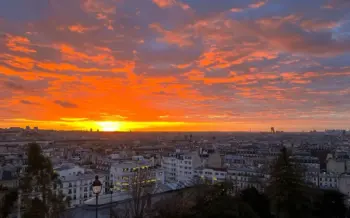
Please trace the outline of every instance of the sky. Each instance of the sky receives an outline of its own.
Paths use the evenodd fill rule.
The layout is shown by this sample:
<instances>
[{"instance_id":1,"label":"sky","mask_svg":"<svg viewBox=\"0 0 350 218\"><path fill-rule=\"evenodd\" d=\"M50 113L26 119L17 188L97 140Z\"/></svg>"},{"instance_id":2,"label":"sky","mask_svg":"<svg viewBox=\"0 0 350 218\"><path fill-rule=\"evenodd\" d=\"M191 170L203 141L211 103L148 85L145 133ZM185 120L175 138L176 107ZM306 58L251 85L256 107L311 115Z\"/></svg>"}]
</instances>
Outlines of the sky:
<instances>
[{"instance_id":1,"label":"sky","mask_svg":"<svg viewBox=\"0 0 350 218\"><path fill-rule=\"evenodd\" d=\"M0 0L0 127L36 125L44 129L97 129L109 131L267 131L273 126L278 130L291 131L335 129L350 129L350 0L164 0Z\"/></svg>"}]
</instances>

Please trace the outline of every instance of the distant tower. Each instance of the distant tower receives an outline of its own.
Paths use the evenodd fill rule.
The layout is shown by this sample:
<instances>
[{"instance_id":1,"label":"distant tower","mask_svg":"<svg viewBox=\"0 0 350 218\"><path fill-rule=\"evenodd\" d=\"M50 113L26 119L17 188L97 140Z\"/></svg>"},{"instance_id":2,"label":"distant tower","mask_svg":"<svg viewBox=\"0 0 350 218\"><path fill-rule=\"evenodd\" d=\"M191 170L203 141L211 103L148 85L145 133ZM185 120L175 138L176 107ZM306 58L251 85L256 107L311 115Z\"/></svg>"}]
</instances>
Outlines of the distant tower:
<instances>
[{"instance_id":1,"label":"distant tower","mask_svg":"<svg viewBox=\"0 0 350 218\"><path fill-rule=\"evenodd\" d=\"M93 131L91 127L90 130L91 133Z\"/></svg>"},{"instance_id":2,"label":"distant tower","mask_svg":"<svg viewBox=\"0 0 350 218\"><path fill-rule=\"evenodd\" d=\"M97 129L97 132L99 132L99 129Z\"/></svg>"},{"instance_id":3,"label":"distant tower","mask_svg":"<svg viewBox=\"0 0 350 218\"><path fill-rule=\"evenodd\" d=\"M273 127L271 127L271 133L275 134L275 128Z\"/></svg>"}]
</instances>

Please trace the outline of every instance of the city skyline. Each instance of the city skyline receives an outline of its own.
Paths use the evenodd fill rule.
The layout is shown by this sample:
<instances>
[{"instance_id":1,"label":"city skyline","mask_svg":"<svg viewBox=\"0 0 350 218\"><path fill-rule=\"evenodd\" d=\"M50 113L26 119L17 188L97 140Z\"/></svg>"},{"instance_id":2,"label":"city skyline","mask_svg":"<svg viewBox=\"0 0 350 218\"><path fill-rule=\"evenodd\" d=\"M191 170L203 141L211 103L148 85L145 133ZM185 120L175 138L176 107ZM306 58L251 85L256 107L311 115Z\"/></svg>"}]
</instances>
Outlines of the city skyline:
<instances>
[{"instance_id":1,"label":"city skyline","mask_svg":"<svg viewBox=\"0 0 350 218\"><path fill-rule=\"evenodd\" d=\"M350 112L350 2L342 0L239 0L235 1L227 0L216 1L210 0L65 0L14 0L0 2L0 128L12 126L37 126L42 129L73 130L134 131L269 131L270 126L285 131L300 131L334 129L349 129Z\"/></svg>"}]
</instances>

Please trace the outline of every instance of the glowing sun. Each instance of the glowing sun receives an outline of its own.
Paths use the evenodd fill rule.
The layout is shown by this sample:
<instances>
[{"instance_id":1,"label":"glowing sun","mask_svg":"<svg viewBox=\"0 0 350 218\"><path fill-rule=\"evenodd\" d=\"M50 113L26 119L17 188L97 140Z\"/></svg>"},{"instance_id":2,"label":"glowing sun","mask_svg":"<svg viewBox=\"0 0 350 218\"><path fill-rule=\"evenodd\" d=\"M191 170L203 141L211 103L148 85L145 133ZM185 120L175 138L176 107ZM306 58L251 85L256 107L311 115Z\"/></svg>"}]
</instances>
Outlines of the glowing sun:
<instances>
[{"instance_id":1,"label":"glowing sun","mask_svg":"<svg viewBox=\"0 0 350 218\"><path fill-rule=\"evenodd\" d=\"M116 131L120 131L121 124L119 122L109 121L105 121L103 122L99 122L97 123L100 127L102 131L111 132Z\"/></svg>"}]
</instances>

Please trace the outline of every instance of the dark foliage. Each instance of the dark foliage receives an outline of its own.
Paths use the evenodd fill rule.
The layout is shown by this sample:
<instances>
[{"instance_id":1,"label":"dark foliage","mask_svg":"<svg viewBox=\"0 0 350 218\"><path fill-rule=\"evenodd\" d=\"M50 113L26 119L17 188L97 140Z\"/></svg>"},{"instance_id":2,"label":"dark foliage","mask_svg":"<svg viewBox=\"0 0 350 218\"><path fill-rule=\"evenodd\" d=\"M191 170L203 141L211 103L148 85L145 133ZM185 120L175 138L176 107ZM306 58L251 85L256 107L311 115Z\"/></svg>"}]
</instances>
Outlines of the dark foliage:
<instances>
[{"instance_id":1,"label":"dark foliage","mask_svg":"<svg viewBox=\"0 0 350 218\"><path fill-rule=\"evenodd\" d=\"M58 176L54 171L50 159L43 155L41 148L38 144L33 143L28 145L28 166L22 178L21 177L20 187L23 193L24 206L25 213L22 215L27 218L33 217L38 218L43 217L58 218L60 215L69 204L69 199L66 198L58 188L60 183Z\"/></svg>"},{"instance_id":2,"label":"dark foliage","mask_svg":"<svg viewBox=\"0 0 350 218\"><path fill-rule=\"evenodd\" d=\"M302 168L292 161L289 153L286 148L283 148L280 155L275 162L272 167L271 172L271 177L267 189L267 193L269 197L271 203L272 213L278 217L285 218L301 218L303 217L308 218L312 217L312 207L313 195L311 192L311 188L304 182L303 177L303 173Z\"/></svg>"},{"instance_id":3,"label":"dark foliage","mask_svg":"<svg viewBox=\"0 0 350 218\"><path fill-rule=\"evenodd\" d=\"M11 212L16 201L18 197L17 191L16 190L12 190L7 192L6 193L3 198L1 202L0 211L0 217L2 218L6 218Z\"/></svg>"},{"instance_id":4,"label":"dark foliage","mask_svg":"<svg viewBox=\"0 0 350 218\"><path fill-rule=\"evenodd\" d=\"M320 190L321 193L319 198L317 202L315 202L314 207L315 211L314 212L315 216L321 218L343 218L346 216L348 209L346 205L345 204L345 195L344 195L338 191L334 190Z\"/></svg>"},{"instance_id":5,"label":"dark foliage","mask_svg":"<svg viewBox=\"0 0 350 218\"><path fill-rule=\"evenodd\" d=\"M270 209L270 203L268 197L264 194L259 192L257 189L253 188L249 188L244 190L240 193L240 198L254 210L257 215L261 218L270 218L272 217Z\"/></svg>"}]
</instances>

